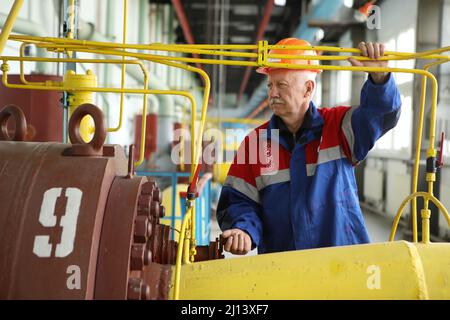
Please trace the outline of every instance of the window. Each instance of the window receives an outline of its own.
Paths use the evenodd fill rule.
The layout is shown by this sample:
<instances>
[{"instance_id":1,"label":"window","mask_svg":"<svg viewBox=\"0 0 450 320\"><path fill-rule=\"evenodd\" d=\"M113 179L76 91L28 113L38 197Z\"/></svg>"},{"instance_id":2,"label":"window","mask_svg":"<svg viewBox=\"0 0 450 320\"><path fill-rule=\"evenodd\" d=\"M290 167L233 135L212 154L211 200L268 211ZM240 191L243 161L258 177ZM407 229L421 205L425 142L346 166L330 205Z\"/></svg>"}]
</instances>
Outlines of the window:
<instances>
[{"instance_id":1,"label":"window","mask_svg":"<svg viewBox=\"0 0 450 320\"><path fill-rule=\"evenodd\" d=\"M396 127L388 132L376 142L373 152L374 154L385 155L389 152L389 156L396 155L402 158L410 158L412 145L412 136L413 114L412 105L413 83L414 75L409 73L395 73L395 79L400 91L402 103L400 118ZM412 27L404 31L384 42L388 51L415 52L415 32ZM414 68L414 60L389 61L389 67L394 67L411 69Z\"/></svg>"}]
</instances>

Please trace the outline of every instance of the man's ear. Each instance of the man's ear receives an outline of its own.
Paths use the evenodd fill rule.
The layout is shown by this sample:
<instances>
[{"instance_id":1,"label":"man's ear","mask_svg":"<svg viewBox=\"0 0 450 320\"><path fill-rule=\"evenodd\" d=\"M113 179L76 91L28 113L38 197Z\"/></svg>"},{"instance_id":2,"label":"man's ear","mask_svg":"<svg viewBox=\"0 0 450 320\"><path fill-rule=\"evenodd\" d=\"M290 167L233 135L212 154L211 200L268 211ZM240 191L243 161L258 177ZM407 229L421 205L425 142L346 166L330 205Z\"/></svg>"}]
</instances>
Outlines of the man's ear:
<instances>
[{"instance_id":1,"label":"man's ear","mask_svg":"<svg viewBox=\"0 0 450 320\"><path fill-rule=\"evenodd\" d=\"M315 86L315 82L311 80L308 80L305 84L306 90L305 94L305 98L307 97L311 98L313 94Z\"/></svg>"}]
</instances>

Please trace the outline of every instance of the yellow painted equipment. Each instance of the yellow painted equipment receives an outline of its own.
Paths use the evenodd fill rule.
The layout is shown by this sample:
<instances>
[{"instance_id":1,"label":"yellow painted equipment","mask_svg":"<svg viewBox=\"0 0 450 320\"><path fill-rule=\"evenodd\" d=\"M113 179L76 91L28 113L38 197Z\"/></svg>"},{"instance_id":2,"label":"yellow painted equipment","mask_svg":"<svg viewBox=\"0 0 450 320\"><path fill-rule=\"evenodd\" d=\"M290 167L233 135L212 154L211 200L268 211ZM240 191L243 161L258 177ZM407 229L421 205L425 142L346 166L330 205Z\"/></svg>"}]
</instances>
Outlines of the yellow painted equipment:
<instances>
[{"instance_id":1,"label":"yellow painted equipment","mask_svg":"<svg viewBox=\"0 0 450 320\"><path fill-rule=\"evenodd\" d=\"M161 223L166 225L171 226L173 208L172 210L172 185L163 190L162 197L162 204L166 209L166 213L165 217L160 219ZM186 192L188 185L186 184L177 184L175 194L175 217L176 217L174 226L177 231L181 230L181 225L182 223L181 216L182 208L181 210L180 192ZM175 237L173 240L179 241L179 232L175 232Z\"/></svg>"},{"instance_id":2,"label":"yellow painted equipment","mask_svg":"<svg viewBox=\"0 0 450 320\"><path fill-rule=\"evenodd\" d=\"M276 299L450 299L450 243L442 243L424 244L400 241L394 242L294 251L231 259L200 262L182 265L179 299L216 299L220 300L233 299L243 300Z\"/></svg>"},{"instance_id":3,"label":"yellow painted equipment","mask_svg":"<svg viewBox=\"0 0 450 320\"><path fill-rule=\"evenodd\" d=\"M231 162L224 162L222 163L218 163L214 164L214 181L218 181L219 182L223 185L225 181L229 170L231 166Z\"/></svg>"},{"instance_id":4,"label":"yellow painted equipment","mask_svg":"<svg viewBox=\"0 0 450 320\"><path fill-rule=\"evenodd\" d=\"M97 88L97 78L91 70L87 70L86 74L76 74L73 70L68 70L64 77L64 82L63 86L69 94L68 103L69 101L69 118L76 108L80 105L87 103L93 103L93 93L90 91L71 91L70 88L77 88L81 87L90 88ZM93 119L89 116L85 116L82 120L80 126L80 132L81 136L85 142L89 142L93 135L94 124Z\"/></svg>"}]
</instances>

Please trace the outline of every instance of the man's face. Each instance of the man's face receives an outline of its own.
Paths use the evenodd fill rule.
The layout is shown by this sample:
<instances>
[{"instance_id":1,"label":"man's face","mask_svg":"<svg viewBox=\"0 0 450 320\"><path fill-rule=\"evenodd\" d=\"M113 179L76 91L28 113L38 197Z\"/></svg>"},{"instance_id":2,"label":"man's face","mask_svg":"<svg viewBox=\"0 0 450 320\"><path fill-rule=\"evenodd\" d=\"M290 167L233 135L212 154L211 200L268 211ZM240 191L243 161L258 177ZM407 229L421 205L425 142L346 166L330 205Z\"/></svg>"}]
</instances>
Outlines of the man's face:
<instances>
[{"instance_id":1,"label":"man's face","mask_svg":"<svg viewBox=\"0 0 450 320\"><path fill-rule=\"evenodd\" d=\"M297 71L289 70L277 69L271 71L268 75L268 89L269 105L272 111L277 115L281 117L294 117L305 112L306 112L311 97L305 96L307 90L305 81L301 74Z\"/></svg>"}]
</instances>

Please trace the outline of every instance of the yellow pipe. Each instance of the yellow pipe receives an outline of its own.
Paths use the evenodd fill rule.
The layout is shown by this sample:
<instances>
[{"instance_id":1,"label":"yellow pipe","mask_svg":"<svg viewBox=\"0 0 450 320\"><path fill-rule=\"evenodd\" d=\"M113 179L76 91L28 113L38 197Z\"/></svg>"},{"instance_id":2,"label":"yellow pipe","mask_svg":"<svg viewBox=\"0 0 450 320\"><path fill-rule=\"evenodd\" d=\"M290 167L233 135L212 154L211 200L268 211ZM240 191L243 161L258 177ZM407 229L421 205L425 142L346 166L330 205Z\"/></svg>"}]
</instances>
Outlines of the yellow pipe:
<instances>
[{"instance_id":1,"label":"yellow pipe","mask_svg":"<svg viewBox=\"0 0 450 320\"><path fill-rule=\"evenodd\" d=\"M228 56L235 57L257 58L257 53L245 52L234 52L218 50L213 50L197 49L174 47L165 45L153 44L147 45L127 45L127 49L149 50L156 51L174 52L195 54L206 55Z\"/></svg>"},{"instance_id":2,"label":"yellow pipe","mask_svg":"<svg viewBox=\"0 0 450 320\"><path fill-rule=\"evenodd\" d=\"M422 226L422 243L427 244L431 243L430 242L430 221L431 211L427 208L425 208L421 210ZM427 205L423 207L428 207Z\"/></svg>"},{"instance_id":3,"label":"yellow pipe","mask_svg":"<svg viewBox=\"0 0 450 320\"><path fill-rule=\"evenodd\" d=\"M91 63L95 62L102 63L122 63L122 71L124 64L138 64L143 72L144 76L144 88L148 88L148 73L144 65L141 61L135 60L128 60L116 61L112 59L108 60L94 59L51 59L56 60L64 62L87 62ZM143 163L144 159L145 147L145 135L142 133L140 141L140 154L138 159L135 163L135 168L136 167ZM116 131L120 129L122 123L123 113L123 92L121 92L120 108L119 121L119 128L108 128L106 132L112 132ZM23 63L24 59L20 61L20 78L23 84L46 85L42 82L35 82L31 83L26 80L23 71ZM146 95L144 92L143 97L143 114L146 114L147 106L147 102ZM141 127L141 132L145 132L146 126L146 118L143 117ZM83 131L85 136L92 133L91 132L92 125L88 125L87 129ZM27 43L23 43L20 48L21 59L23 57L24 46ZM47 61L50 59L44 58L41 60ZM123 90L123 81L121 87ZM79 127L86 127L86 125ZM85 138L86 141L90 139Z\"/></svg>"},{"instance_id":4,"label":"yellow pipe","mask_svg":"<svg viewBox=\"0 0 450 320\"><path fill-rule=\"evenodd\" d=\"M179 289L180 277L181 269L182 257L185 235L186 231L188 223L189 223L190 215L186 214L183 220L181 228L179 241L177 249L177 254L175 267L174 274L173 300L178 300L179 298Z\"/></svg>"},{"instance_id":5,"label":"yellow pipe","mask_svg":"<svg viewBox=\"0 0 450 320\"><path fill-rule=\"evenodd\" d=\"M417 192L418 183L419 163L421 148L422 137L423 125L424 111L425 107L426 87L426 76L422 76L422 85L420 105L419 118L417 134L417 144L415 152L415 157L413 173L412 193ZM413 198L412 203L412 211L411 215L412 223L413 243L418 241L417 226L417 202L416 198ZM427 70L426 66L423 70Z\"/></svg>"},{"instance_id":6,"label":"yellow pipe","mask_svg":"<svg viewBox=\"0 0 450 320\"><path fill-rule=\"evenodd\" d=\"M397 241L390 242L283 252L244 257L237 259L213 260L181 265L182 276L178 294L181 300L228 300L327 299L397 299L450 299L450 288L446 279L450 279L450 269L447 264L450 259L450 243L425 244ZM235 315L238 308L233 307ZM240 314L244 311L241 304Z\"/></svg>"},{"instance_id":7,"label":"yellow pipe","mask_svg":"<svg viewBox=\"0 0 450 320\"><path fill-rule=\"evenodd\" d=\"M383 61L396 60L421 59L437 59L450 61L450 56L444 55L422 55L415 57L413 55L408 56L385 55L377 59L373 59L363 56L335 56L331 55L323 56L297 55L266 54L267 58L279 58L283 59L306 60L342 61L346 61L350 58L360 61ZM219 64L221 62L220 64L236 65L242 65L240 64L234 64L235 61L231 60L223 60L199 58L193 58L169 56L153 55L153 59L159 58L169 60L185 62L196 62L205 61L205 63L214 64ZM88 48L92 50L105 50L98 47L71 45L39 44L39 42L38 47L42 48L46 48L51 51L62 51L62 48L71 49L84 48ZM247 53L247 54L238 52L234 53L233 52L215 51L204 51L200 54L205 54L222 56L241 57L249 57L254 58L258 55L255 53ZM198 53L197 50L164 50L169 52L175 51L186 53ZM151 48L146 48L149 50L155 50ZM108 48L113 49L113 46ZM162 50L156 50L159 51L164 51Z\"/></svg>"},{"instance_id":8,"label":"yellow pipe","mask_svg":"<svg viewBox=\"0 0 450 320\"><path fill-rule=\"evenodd\" d=\"M68 29L69 30L66 35L67 39L73 40L74 39L75 19L75 0L69 0L68 13L69 16ZM73 51L67 51L65 52L69 58L72 58L73 56Z\"/></svg>"},{"instance_id":9,"label":"yellow pipe","mask_svg":"<svg viewBox=\"0 0 450 320\"><path fill-rule=\"evenodd\" d=\"M63 87L86 87L93 88L97 87L97 79L91 70L87 70L86 74L77 74L72 70L68 70L64 76ZM75 91L67 90L70 94L68 98L69 114L69 118L79 105L86 103L93 103L93 96L92 91ZM94 124L93 119L89 116L85 116L81 121L79 128L80 134L82 138L85 142L89 142L93 136L93 132Z\"/></svg>"},{"instance_id":10,"label":"yellow pipe","mask_svg":"<svg viewBox=\"0 0 450 320\"><path fill-rule=\"evenodd\" d=\"M183 247L183 264L187 264L190 263L189 257L190 253L191 233L190 229L191 229L192 222L190 221L188 226L186 230L186 237L184 238ZM191 213L187 213L191 216L192 219L192 217Z\"/></svg>"},{"instance_id":11,"label":"yellow pipe","mask_svg":"<svg viewBox=\"0 0 450 320\"><path fill-rule=\"evenodd\" d=\"M75 7L75 0L69 0L69 24L68 29L70 30L67 34L67 38L70 39L74 39L75 18L75 13L74 15Z\"/></svg>"},{"instance_id":12,"label":"yellow pipe","mask_svg":"<svg viewBox=\"0 0 450 320\"><path fill-rule=\"evenodd\" d=\"M213 117L209 117L207 118L208 122L217 123L236 123L243 124L260 125L267 121L267 120L254 119L240 118L223 118Z\"/></svg>"},{"instance_id":13,"label":"yellow pipe","mask_svg":"<svg viewBox=\"0 0 450 320\"><path fill-rule=\"evenodd\" d=\"M393 241L398 225L399 222L404 209L408 202L414 198L419 197L425 198L423 199L425 200L429 200L433 202L438 208L443 215L447 222L449 227L450 227L450 216L448 212L441 202L434 196L429 194L428 192L415 192L404 199L397 212L396 216L395 216L390 236L389 241Z\"/></svg>"},{"instance_id":14,"label":"yellow pipe","mask_svg":"<svg viewBox=\"0 0 450 320\"><path fill-rule=\"evenodd\" d=\"M243 61L215 59L195 58L168 56L149 54L141 54L148 57L148 58L182 62L193 63L218 64L228 65L245 66L261 66L255 61ZM280 57L288 59L318 60L346 60L349 58L354 58L355 60L366 61L373 61L375 60L366 57L354 56L303 56L299 55L295 56L291 55L279 55L271 54L266 56L269 58L274 57ZM422 59L433 59L438 58L444 60L450 60L450 56L437 55L432 56L428 56L420 57ZM380 58L379 60L404 60L407 58L397 57L398 58L388 56ZM97 50L101 51L106 49L93 48L83 49L87 47L77 46L73 46L70 48L79 48L85 50ZM52 48L67 47L62 45L53 45L48 47ZM37 45L40 47L44 47L45 46ZM84 51L87 52L92 52L90 51Z\"/></svg>"},{"instance_id":15,"label":"yellow pipe","mask_svg":"<svg viewBox=\"0 0 450 320\"><path fill-rule=\"evenodd\" d=\"M348 60L348 58L352 58L359 61L382 61L399 60L403 60L416 59L422 57L422 56L413 57L389 55L385 55L377 59L372 59L368 57L362 56L338 56L328 55L324 56L320 55L319 56L303 55L296 55L274 54L268 54L267 57L270 58L284 59L301 60L322 60L329 61L344 60ZM446 60L450 60L450 56L438 55L439 59ZM434 59L434 56L429 58L428 54L426 57L429 59Z\"/></svg>"},{"instance_id":16,"label":"yellow pipe","mask_svg":"<svg viewBox=\"0 0 450 320\"><path fill-rule=\"evenodd\" d=\"M94 59L88 58L84 59L80 58L53 58L31 57L23 57L5 56L1 56L0 59L6 61L12 61L35 62L64 62L87 63L96 63L123 64L121 63L128 64L142 64L142 62L138 60L133 59L123 61L120 59ZM31 83L35 84L34 82Z\"/></svg>"},{"instance_id":17,"label":"yellow pipe","mask_svg":"<svg viewBox=\"0 0 450 320\"><path fill-rule=\"evenodd\" d=\"M4 62L11 61L19 61L20 63L27 62L54 62L58 63L69 62L79 63L118 64L135 64L140 66L143 71L144 76L147 71L144 64L138 60L127 60L123 61L118 59L96 59L64 58L52 58L30 57L25 57L21 55L20 57L6 56L0 57ZM44 82L30 82L26 80L23 71L23 67L21 64L21 82L25 84L34 85L40 85L44 87L48 85Z\"/></svg>"},{"instance_id":18,"label":"yellow pipe","mask_svg":"<svg viewBox=\"0 0 450 320\"><path fill-rule=\"evenodd\" d=\"M48 81L45 86L38 85L34 85L12 84L7 82L7 74L9 70L9 66L6 64L2 64L1 72L3 72L2 81L3 85L9 88L18 89L38 90L55 91L86 91L99 92L120 93L122 92L130 94L156 94L177 95L186 96L190 101L194 100L193 96L189 92L173 90L134 89L106 88L75 87L68 86L64 86L62 82L56 82Z\"/></svg>"},{"instance_id":19,"label":"yellow pipe","mask_svg":"<svg viewBox=\"0 0 450 320\"><path fill-rule=\"evenodd\" d=\"M429 50L417 53L413 53L408 56L409 55L405 55L404 58L407 59L415 59L434 54L438 54L444 52L450 51L450 46L446 46L446 47L439 48L437 49ZM449 57L450 56L446 56L448 60Z\"/></svg>"},{"instance_id":20,"label":"yellow pipe","mask_svg":"<svg viewBox=\"0 0 450 320\"><path fill-rule=\"evenodd\" d=\"M183 173L185 169L184 158L185 154L184 150L185 148L184 143L185 145L185 139L184 135L180 135L180 169ZM183 128L183 127L184 126L180 127Z\"/></svg>"},{"instance_id":21,"label":"yellow pipe","mask_svg":"<svg viewBox=\"0 0 450 320\"><path fill-rule=\"evenodd\" d=\"M125 48L141 50L150 50L169 51L189 53L195 53L213 55L227 55L237 57L257 57L254 53L242 55L242 52L218 52L217 49L257 50L257 45L170 45L150 44L146 45L128 44L124 45L119 44L81 40L75 40L46 37L37 37L12 35L10 40L26 40L41 41L53 43L72 44L79 44L83 46L89 46L115 48ZM392 59L400 59L394 57L401 57L401 59L412 59L416 58L427 59L449 59L449 56L435 55L432 53L437 52L449 51L447 47L434 50L431 50L421 53L395 52L391 51L385 51L385 55L394 56ZM268 45L267 48L272 49L276 48L281 49L287 49L285 48L296 49L311 50L337 52L362 53L359 49L353 48L340 48L325 46L284 46ZM350 57L363 60L367 57L347 56L334 56L343 59ZM317 59L321 60L320 55L318 58L307 56L307 58L313 60ZM205 50L195 51L196 48L205 48L211 50ZM285 56L291 57L289 54ZM181 50L186 48L186 51Z\"/></svg>"},{"instance_id":22,"label":"yellow pipe","mask_svg":"<svg viewBox=\"0 0 450 320\"><path fill-rule=\"evenodd\" d=\"M158 55L144 54L140 54L140 56L136 56L134 57L148 58L157 60L159 59L172 61L189 62L197 62L209 64L224 64L228 65L253 66L260 66L262 65L256 62L248 61L220 60L221 59L208 59L198 58L200 59L182 57L164 56ZM296 55L298 56L290 55L268 55L268 57L281 57L290 59L294 58L298 59L317 60L331 60L335 59L340 60L345 60L350 57L358 60L365 61L372 60L366 57L352 56L304 56ZM103 49L84 49L83 52L91 52L95 53L102 52L107 52L108 50L104 51ZM421 59L430 58L429 56L420 56L421 52L414 55L408 54L408 59L413 59L415 55L419 56ZM449 60L450 58L449 56L437 55L433 58L439 58L445 60ZM67 46L61 45L53 45L54 48L63 47ZM435 51L440 52L444 51L444 49L434 50ZM379 60L388 60L383 57ZM78 47L81 49L85 48L85 46ZM78 46L71 46L75 49ZM394 60L398 58L394 58L390 60ZM270 66L264 64L263 66ZM39 44L36 45L40 46Z\"/></svg>"},{"instance_id":23,"label":"yellow pipe","mask_svg":"<svg viewBox=\"0 0 450 320\"><path fill-rule=\"evenodd\" d=\"M196 253L197 253L196 248L196 240L195 236L196 230L195 226L196 224L196 216L195 201L192 201L191 216L191 237L189 250L188 261L190 262L194 262Z\"/></svg>"},{"instance_id":24,"label":"yellow pipe","mask_svg":"<svg viewBox=\"0 0 450 320\"><path fill-rule=\"evenodd\" d=\"M203 70L189 65L185 65L171 62L167 61L163 61L157 60L155 62L179 68L185 69L185 70L197 73L203 78L205 85L205 89L203 99L201 117L201 121L198 132L199 139L197 139L197 145L191 145L191 163L193 164L191 167L191 171L190 184L197 167L200 156L202 139L202 138L207 111L210 89L210 80L208 74ZM196 111L194 107L192 111L191 122L191 136L195 138L195 121Z\"/></svg>"},{"instance_id":25,"label":"yellow pipe","mask_svg":"<svg viewBox=\"0 0 450 320\"><path fill-rule=\"evenodd\" d=\"M144 160L145 150L146 127L147 123L146 124L147 106L147 95L145 92L143 95L143 106L141 126L140 152L138 161L134 162L134 166L137 167L142 164ZM140 65L144 74L144 88L147 89L148 87L148 73L143 63L140 64ZM120 129L122 123L123 109L123 101L122 97L125 94L121 93L121 102L119 126L116 130ZM122 90L124 86L123 80L121 88ZM112 128L111 131L115 131ZM124 69L121 70L124 71Z\"/></svg>"},{"instance_id":26,"label":"yellow pipe","mask_svg":"<svg viewBox=\"0 0 450 320\"><path fill-rule=\"evenodd\" d=\"M209 77L206 72L201 69L190 66L187 66L165 61L158 61L158 63L162 63L170 66L179 67L189 71L198 73L204 80L205 86L202 108L201 116L201 120L198 132L198 136L196 148L194 150L194 143L191 144L191 164L192 162L191 170L190 183L193 183L193 178L198 166L198 162L201 156L202 140L207 111L210 89L210 81ZM190 260L194 261L196 241L195 216L195 201L192 201L191 207L191 240L190 238L191 245L190 255L191 254ZM191 119L191 136L195 138L195 122L196 112L193 108ZM195 156L193 155L195 151Z\"/></svg>"},{"instance_id":27,"label":"yellow pipe","mask_svg":"<svg viewBox=\"0 0 450 320\"><path fill-rule=\"evenodd\" d=\"M0 56L2 55L3 51L15 21L18 15L23 4L23 0L15 0L15 1L10 11L0 34Z\"/></svg>"},{"instance_id":28,"label":"yellow pipe","mask_svg":"<svg viewBox=\"0 0 450 320\"><path fill-rule=\"evenodd\" d=\"M167 48L171 45L158 45L154 44L146 45L130 45L128 44L124 46L110 45L104 45L105 43L101 43L102 45L96 45L88 46L90 45L64 44L45 43L39 42L35 43L41 48L45 48L49 50L62 50L59 48L74 49L80 48L85 48L96 49L101 50L105 48L108 49L125 49L157 51L172 52L191 54L193 54L223 56L237 57L252 58L256 59L259 55L257 53L245 52L236 52L217 50L186 49L180 48Z\"/></svg>"},{"instance_id":29,"label":"yellow pipe","mask_svg":"<svg viewBox=\"0 0 450 320\"><path fill-rule=\"evenodd\" d=\"M431 157L436 158L435 139L436 111L437 111L437 90L438 84L435 78L433 76L432 95L432 101L430 119L429 143L429 147L427 151L427 158ZM422 212L422 226L426 228L422 230L422 243L429 243L429 219L430 213L428 209L428 198L424 198L424 209ZM433 184L435 180L435 173L427 173L426 178L428 182L428 194L433 197Z\"/></svg>"},{"instance_id":30,"label":"yellow pipe","mask_svg":"<svg viewBox=\"0 0 450 320\"><path fill-rule=\"evenodd\" d=\"M123 91L120 95L120 105L119 122L116 128L108 128L108 132L116 132L121 129L123 120L123 113L124 95ZM124 7L123 18L123 44L126 44L127 30L127 23L128 1L124 0L123 3ZM125 86L125 64L122 64L121 69L121 88L123 89ZM145 131L142 131L141 130L144 142L141 146L140 153L143 154L145 150L142 149L143 145L145 148ZM146 121L146 113L143 113L142 121L143 125L142 126L142 130L144 130ZM146 97L144 97L144 108L146 111ZM122 61L125 61L125 56L122 56ZM147 84L147 79L145 74L145 83ZM147 88L147 85L144 87ZM142 161L143 163L143 156Z\"/></svg>"},{"instance_id":31,"label":"yellow pipe","mask_svg":"<svg viewBox=\"0 0 450 320\"><path fill-rule=\"evenodd\" d=\"M158 63L162 63L171 66L180 68L197 73L204 79L205 87L202 109L201 120L199 131L199 139L197 139L197 148L195 151L195 144L191 142L191 168L190 183L192 183L195 172L198 166L198 161L200 154L204 125L206 118L207 106L209 98L210 86L210 80L208 75L201 69L190 66L177 64L172 62L164 61L157 61ZM190 261L194 261L196 241L195 238L196 233L195 224L195 201L186 200L189 205L185 216L190 216L190 240L188 236L185 240L180 238L178 251L185 250L185 259L183 259L185 263L189 263ZM191 102L192 104L191 129L191 138L195 136L195 121L196 113L195 102L192 98ZM175 283L175 287L179 288L179 277L181 265L181 257L179 262L178 259L178 255L182 253L177 252L177 260L175 273L178 274ZM177 299L177 288L175 291L174 299Z\"/></svg>"},{"instance_id":32,"label":"yellow pipe","mask_svg":"<svg viewBox=\"0 0 450 320\"><path fill-rule=\"evenodd\" d=\"M205 88L202 106L201 121L198 133L199 138L197 142L197 145L193 144L191 146L191 174L189 182L191 183L194 174L197 168L200 153L204 124L206 117L207 107L209 98L210 86L210 80L208 75L202 70L198 68L192 66L175 63L167 61L161 61L159 60L155 62L179 68L185 69L185 70L198 73L204 80ZM191 137L195 137L195 122L196 112L195 108L192 109L191 124ZM191 139L194 141L194 138Z\"/></svg>"},{"instance_id":33,"label":"yellow pipe","mask_svg":"<svg viewBox=\"0 0 450 320\"><path fill-rule=\"evenodd\" d=\"M261 64L254 62L237 61L227 60L202 59L198 59L181 57L171 57L156 55L142 54L142 56L133 55L134 57L155 59L155 60L160 59L165 60L185 62L205 63L214 64L236 65L257 66ZM281 55L276 55L282 57L297 57L297 59L303 58L313 60L317 59L326 60L332 60L332 58L319 56L320 57L303 56ZM85 49L80 46L79 51L85 52L98 53L106 53L102 50L96 49ZM362 57L352 56L352 58L359 60L371 60L366 57ZM348 58L351 56L336 56L335 59L338 60L343 60ZM449 59L449 56L438 56L442 59ZM407 58L412 58L415 56L408 53ZM447 49L441 49L439 50L433 50L440 52ZM66 47L60 45L55 47ZM72 47L77 48L77 45ZM381 58L382 61L386 58Z\"/></svg>"},{"instance_id":34,"label":"yellow pipe","mask_svg":"<svg viewBox=\"0 0 450 320\"><path fill-rule=\"evenodd\" d=\"M242 66L252 66L256 67L259 65L255 62L246 61L226 60L205 59L197 58L193 58L170 56L154 55L150 54L130 53L128 52L127 56L137 57L141 59L147 60L158 61L162 60L171 61L191 63L219 64L227 65ZM106 50L92 49L83 49L81 47L76 51L83 52L112 55L117 55L114 51L113 49Z\"/></svg>"},{"instance_id":35,"label":"yellow pipe","mask_svg":"<svg viewBox=\"0 0 450 320\"><path fill-rule=\"evenodd\" d=\"M183 91L167 90L168 91L156 90L136 90L140 92L138 93L148 94L158 94L179 95L184 96L188 98L191 103L192 108L195 112L196 107L195 106L195 102L194 98L191 93ZM143 134L141 136L141 146L142 150L144 150L145 146L145 136L146 124L146 120L143 120L141 130ZM139 160L135 163L135 166L138 166L143 162L144 158L144 151L141 151L140 154ZM147 104L146 100L146 98L144 104L144 110L146 115ZM136 93L138 92L131 92L132 90L127 89L132 93ZM144 115L143 113L143 118L147 118ZM126 88L123 92L127 92Z\"/></svg>"},{"instance_id":36,"label":"yellow pipe","mask_svg":"<svg viewBox=\"0 0 450 320\"><path fill-rule=\"evenodd\" d=\"M417 134L416 138L417 142L414 165L413 174L412 193L417 192L418 181L419 165L421 146L423 126L423 122L425 109L426 87L427 78L424 76L422 76L422 88L421 92L419 118L418 125ZM411 216L412 222L413 242L418 242L417 227L417 203L416 198L413 198L412 203L412 211ZM446 62L446 60L439 60L425 65L424 70L427 71L432 67Z\"/></svg>"},{"instance_id":37,"label":"yellow pipe","mask_svg":"<svg viewBox=\"0 0 450 320\"><path fill-rule=\"evenodd\" d=\"M429 243L430 241L430 221L429 221L431 214L431 212L428 207L429 206L429 202L428 198L424 198L424 207L421 211L422 227L422 243ZM426 176L426 180L428 183L428 191L427 193L432 196L433 196L433 184L435 180L435 173L427 173Z\"/></svg>"},{"instance_id":38,"label":"yellow pipe","mask_svg":"<svg viewBox=\"0 0 450 320\"><path fill-rule=\"evenodd\" d=\"M173 52L188 53L194 53L206 55L212 55L236 57L258 58L258 54L249 52L236 52L217 50L217 48L209 50L180 48L169 45L150 44L148 45L131 45L129 44L122 46L116 44L112 44L99 42L82 43L80 46L98 49L102 48L122 48L140 50L147 50ZM450 57L446 55L442 55L431 53L403 53L387 51L384 56L379 58L378 60L401 60L421 58L422 59L450 59ZM372 60L372 59L362 56L347 56L343 55L335 56L331 55L327 56L295 55L275 54L268 54L268 57L275 58L295 59L318 60L346 60L351 57L361 61ZM54 48L58 47L57 43L67 48L76 48L78 44L62 44L64 41L59 41L48 44L39 43L39 46L45 48ZM434 51L439 52L450 51L445 47ZM354 49L349 52L357 53L361 53L360 49ZM269 49L276 46L266 46Z\"/></svg>"},{"instance_id":39,"label":"yellow pipe","mask_svg":"<svg viewBox=\"0 0 450 320\"><path fill-rule=\"evenodd\" d=\"M23 61L25 60L20 60L20 79L23 84L31 84L40 85L44 85L44 82L29 82L25 79ZM24 50L27 44L25 42L21 44L19 52L20 52L20 57L23 58L24 58Z\"/></svg>"},{"instance_id":40,"label":"yellow pipe","mask_svg":"<svg viewBox=\"0 0 450 320\"><path fill-rule=\"evenodd\" d=\"M17 35L11 35L9 39L16 41L24 41L45 42L63 44L80 44L84 46L110 47L117 48L125 48L140 50L156 50L153 48L166 48L165 51L174 50L175 52L196 53L189 51L179 51L180 49L191 50L196 50L199 48L207 54L211 54L212 51L233 49L240 50L256 50L258 45L204 45L198 44L194 45L174 44L163 44L165 45L157 44L124 44L84 40L48 37L29 36Z\"/></svg>"},{"instance_id":41,"label":"yellow pipe","mask_svg":"<svg viewBox=\"0 0 450 320\"><path fill-rule=\"evenodd\" d=\"M296 50L294 49L305 50L325 51L332 52L339 52L356 53L360 54L362 50L355 48L346 48L326 46L308 46L274 45L268 45L268 49L287 49ZM413 59L417 57L423 58L428 56L434 54L447 51L450 51L450 47L442 47L444 48L435 49L417 53L386 51L383 53L386 55L394 55L399 56L406 57L406 59Z\"/></svg>"}]
</instances>

